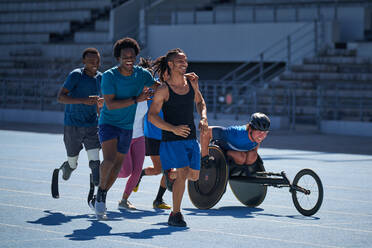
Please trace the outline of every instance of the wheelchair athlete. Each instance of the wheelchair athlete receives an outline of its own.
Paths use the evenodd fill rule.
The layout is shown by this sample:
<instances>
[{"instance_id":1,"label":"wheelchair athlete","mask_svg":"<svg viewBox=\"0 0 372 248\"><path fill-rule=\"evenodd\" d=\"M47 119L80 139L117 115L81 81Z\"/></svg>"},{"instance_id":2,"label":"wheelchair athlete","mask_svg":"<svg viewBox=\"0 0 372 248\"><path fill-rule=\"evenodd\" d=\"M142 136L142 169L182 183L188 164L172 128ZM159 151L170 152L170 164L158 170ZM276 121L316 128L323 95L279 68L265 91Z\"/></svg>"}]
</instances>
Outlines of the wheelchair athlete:
<instances>
[{"instance_id":1,"label":"wheelchair athlete","mask_svg":"<svg viewBox=\"0 0 372 248\"><path fill-rule=\"evenodd\" d=\"M249 123L245 125L224 127L216 126L212 126L208 127L208 131L201 136L201 166L207 167L211 160L215 159L208 154L208 146L211 140L217 140L219 145L226 153L228 157L232 158L237 165L253 165L259 157L257 151L261 143L267 136L270 125L270 119L263 113L258 112L251 115Z\"/></svg>"}]
</instances>

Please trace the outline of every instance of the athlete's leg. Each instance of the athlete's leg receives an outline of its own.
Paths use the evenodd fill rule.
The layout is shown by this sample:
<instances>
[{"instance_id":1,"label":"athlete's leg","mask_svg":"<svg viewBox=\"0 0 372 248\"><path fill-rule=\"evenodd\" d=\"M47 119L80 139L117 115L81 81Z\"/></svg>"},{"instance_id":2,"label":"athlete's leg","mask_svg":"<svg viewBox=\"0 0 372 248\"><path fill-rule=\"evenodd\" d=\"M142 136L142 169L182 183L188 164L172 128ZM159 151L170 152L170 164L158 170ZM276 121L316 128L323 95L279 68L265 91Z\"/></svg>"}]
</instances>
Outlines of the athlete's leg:
<instances>
[{"instance_id":1,"label":"athlete's leg","mask_svg":"<svg viewBox=\"0 0 372 248\"><path fill-rule=\"evenodd\" d=\"M124 193L123 198L127 199L130 195L133 189L136 185L139 179L142 169L145 156L145 150L144 137L138 137L140 138L133 139L133 142L131 146L131 154L132 166L133 168L130 176L126 184L126 187Z\"/></svg>"},{"instance_id":2,"label":"athlete's leg","mask_svg":"<svg viewBox=\"0 0 372 248\"><path fill-rule=\"evenodd\" d=\"M246 152L246 155L245 164L250 165L254 163L257 159L258 156L257 149L256 149Z\"/></svg>"},{"instance_id":3,"label":"athlete's leg","mask_svg":"<svg viewBox=\"0 0 372 248\"><path fill-rule=\"evenodd\" d=\"M188 171L188 167L183 167L185 168L177 168L177 177L174 182L173 187L172 193L173 201L173 208L172 212L175 214L181 211L181 204L183 196L185 189L185 184L187 177Z\"/></svg>"},{"instance_id":4,"label":"athlete's leg","mask_svg":"<svg viewBox=\"0 0 372 248\"><path fill-rule=\"evenodd\" d=\"M236 164L241 165L246 164L247 159L247 155L248 153L246 152L230 150L228 150L227 153L227 155L233 159Z\"/></svg>"}]
</instances>

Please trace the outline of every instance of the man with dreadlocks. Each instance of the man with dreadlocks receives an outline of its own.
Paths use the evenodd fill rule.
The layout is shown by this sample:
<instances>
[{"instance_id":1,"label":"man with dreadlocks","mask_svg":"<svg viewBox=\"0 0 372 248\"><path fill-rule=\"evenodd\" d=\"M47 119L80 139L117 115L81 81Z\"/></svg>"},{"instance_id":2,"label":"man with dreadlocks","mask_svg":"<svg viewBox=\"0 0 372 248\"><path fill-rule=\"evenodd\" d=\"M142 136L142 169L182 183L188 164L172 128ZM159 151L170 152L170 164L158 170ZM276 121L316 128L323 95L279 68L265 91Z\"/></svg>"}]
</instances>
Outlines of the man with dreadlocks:
<instances>
[{"instance_id":1,"label":"man with dreadlocks","mask_svg":"<svg viewBox=\"0 0 372 248\"><path fill-rule=\"evenodd\" d=\"M165 82L155 93L153 101L148 114L149 121L162 130L162 141L160 145L160 156L162 167L166 176L167 184L169 188L172 175L176 177L171 188L173 200L173 208L168 220L168 225L174 226L185 227L186 225L180 210L182 198L185 190L186 179L194 181L199 180L200 164L200 151L199 144L196 138L196 131L193 112L194 108L194 103L196 103L196 108L201 117L199 127L202 133L207 132L208 128L206 105L198 87L198 76L194 73L185 74L188 64L186 55L180 48L170 50L165 56L158 57L154 64L154 71L159 74L161 81ZM161 109L163 112L163 120L158 116ZM163 79L166 72L168 76L166 81ZM173 168L177 169L171 173Z\"/></svg>"}]
</instances>

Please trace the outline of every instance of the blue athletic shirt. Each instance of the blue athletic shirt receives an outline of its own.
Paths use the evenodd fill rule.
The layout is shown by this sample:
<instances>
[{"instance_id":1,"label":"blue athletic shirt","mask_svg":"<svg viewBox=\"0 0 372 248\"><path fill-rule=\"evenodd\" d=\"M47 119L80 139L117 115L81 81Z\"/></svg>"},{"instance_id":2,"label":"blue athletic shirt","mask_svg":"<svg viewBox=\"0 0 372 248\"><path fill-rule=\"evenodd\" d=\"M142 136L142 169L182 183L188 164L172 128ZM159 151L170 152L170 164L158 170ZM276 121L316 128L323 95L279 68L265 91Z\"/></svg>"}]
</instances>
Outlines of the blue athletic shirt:
<instances>
[{"instance_id":1,"label":"blue athletic shirt","mask_svg":"<svg viewBox=\"0 0 372 248\"><path fill-rule=\"evenodd\" d=\"M221 131L214 130L216 128L213 128L213 140L214 139L222 141L223 145L223 146L227 146L226 147L222 147L223 149L240 151L249 151L257 147L258 143L254 142L249 139L248 132L246 129L246 125L243 125L239 126L230 126L226 128L217 128Z\"/></svg>"},{"instance_id":2,"label":"blue athletic shirt","mask_svg":"<svg viewBox=\"0 0 372 248\"><path fill-rule=\"evenodd\" d=\"M157 140L161 140L162 136L162 130L158 128L154 125L148 120L148 113L146 113L144 120L144 136L148 138L156 139ZM149 110L152 103L152 100L148 100L147 102L148 106L148 108ZM163 120L163 113L160 109L159 115Z\"/></svg>"},{"instance_id":3,"label":"blue athletic shirt","mask_svg":"<svg viewBox=\"0 0 372 248\"><path fill-rule=\"evenodd\" d=\"M145 86L151 86L156 82L150 72L143 68L138 66L134 66L133 73L129 76L123 76L119 71L117 66L116 66L108 70L103 73L101 86L103 95L109 95L114 94L116 99L127 99L140 94ZM132 130L134 121L137 104L134 104L124 108L116 109L112 110L108 110L105 102L100 114L99 121L98 120L99 125L107 124L128 130Z\"/></svg>"},{"instance_id":4,"label":"blue athletic shirt","mask_svg":"<svg viewBox=\"0 0 372 248\"><path fill-rule=\"evenodd\" d=\"M72 71L68 76L63 85L63 87L69 91L68 96L75 98L87 98L91 95L100 95L100 88L102 73L98 71L94 77L89 76L84 72L84 68L79 68ZM93 126L97 126L97 105L73 104L66 104L65 107L64 121L64 125L68 126L89 127Z\"/></svg>"}]
</instances>

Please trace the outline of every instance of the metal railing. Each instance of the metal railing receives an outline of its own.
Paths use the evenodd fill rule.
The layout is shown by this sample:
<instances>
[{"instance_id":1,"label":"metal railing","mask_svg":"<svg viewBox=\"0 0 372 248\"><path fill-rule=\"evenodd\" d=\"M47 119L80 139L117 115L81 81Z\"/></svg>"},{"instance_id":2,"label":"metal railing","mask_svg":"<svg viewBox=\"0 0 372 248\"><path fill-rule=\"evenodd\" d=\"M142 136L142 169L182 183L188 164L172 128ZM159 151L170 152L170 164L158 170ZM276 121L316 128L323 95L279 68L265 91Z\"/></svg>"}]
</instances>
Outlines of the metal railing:
<instances>
[{"instance_id":1,"label":"metal railing","mask_svg":"<svg viewBox=\"0 0 372 248\"><path fill-rule=\"evenodd\" d=\"M205 81L200 81L199 85L207 105L208 113L216 119L227 114L231 115L238 121L241 117L245 118L254 112L258 111L266 113L272 116L283 116L288 118L291 129L295 129L296 123L305 122L320 126L320 120L341 120L372 121L372 85L364 84L349 84L341 83L329 84L323 83L308 89L303 87L297 83L288 84L277 82L266 82L262 85L249 85L243 90L239 90L234 85L243 82Z\"/></svg>"},{"instance_id":2,"label":"metal railing","mask_svg":"<svg viewBox=\"0 0 372 248\"><path fill-rule=\"evenodd\" d=\"M268 47L249 60L227 74L220 79L224 81L229 80L241 80L248 75L258 71L248 80L244 82L244 85L248 85L257 81L269 80L265 75L285 61L287 70L291 65L301 61L304 56L315 55L324 42L324 23L316 20L312 23L306 23L285 37L274 42ZM273 78L280 74L284 70L279 70L274 73L269 76ZM272 61L271 65L265 68L263 63ZM256 66L252 66L252 62L257 62Z\"/></svg>"}]
</instances>

